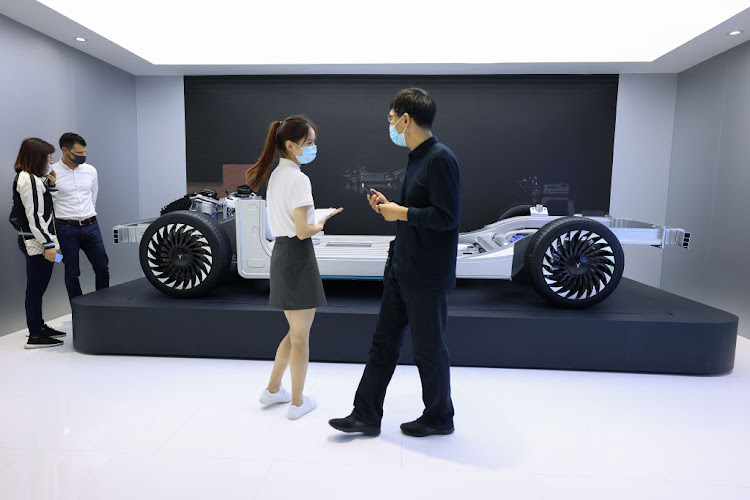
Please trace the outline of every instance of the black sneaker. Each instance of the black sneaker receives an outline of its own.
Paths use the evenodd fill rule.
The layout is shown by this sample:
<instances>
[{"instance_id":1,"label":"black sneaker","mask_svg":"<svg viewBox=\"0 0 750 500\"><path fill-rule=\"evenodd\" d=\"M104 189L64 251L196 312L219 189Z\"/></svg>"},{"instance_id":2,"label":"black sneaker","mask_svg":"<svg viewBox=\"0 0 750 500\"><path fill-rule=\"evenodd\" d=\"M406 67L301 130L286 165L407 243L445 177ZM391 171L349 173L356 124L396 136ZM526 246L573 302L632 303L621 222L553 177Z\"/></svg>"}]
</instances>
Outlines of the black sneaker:
<instances>
[{"instance_id":1,"label":"black sneaker","mask_svg":"<svg viewBox=\"0 0 750 500\"><path fill-rule=\"evenodd\" d=\"M48 336L39 335L37 336L30 336L27 341L24 347L26 349L33 349L40 348L53 347L63 345L63 341L52 338Z\"/></svg>"},{"instance_id":2,"label":"black sneaker","mask_svg":"<svg viewBox=\"0 0 750 500\"><path fill-rule=\"evenodd\" d=\"M43 324L41 331L41 335L53 338L61 338L67 336L66 332L59 331L52 328L45 324Z\"/></svg>"}]
</instances>

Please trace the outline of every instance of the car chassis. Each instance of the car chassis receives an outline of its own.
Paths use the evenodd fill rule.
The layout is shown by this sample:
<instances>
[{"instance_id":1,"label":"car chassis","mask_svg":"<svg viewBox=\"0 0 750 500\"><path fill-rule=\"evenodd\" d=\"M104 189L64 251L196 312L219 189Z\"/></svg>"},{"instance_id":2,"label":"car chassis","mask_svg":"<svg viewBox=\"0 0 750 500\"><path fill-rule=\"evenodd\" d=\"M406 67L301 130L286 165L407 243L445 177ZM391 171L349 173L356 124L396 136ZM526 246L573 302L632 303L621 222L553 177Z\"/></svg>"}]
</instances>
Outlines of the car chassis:
<instances>
[{"instance_id":1,"label":"car chassis","mask_svg":"<svg viewBox=\"0 0 750 500\"><path fill-rule=\"evenodd\" d=\"M474 231L461 233L458 240L456 268L457 278L511 280L526 268L532 285L539 294L554 305L570 308L588 307L602 301L614 291L622 276L624 264L622 244L649 245L660 248L670 244L688 248L690 236L685 230L614 217L551 216L541 204L523 208L528 214L499 220ZM274 239L269 230L265 199L254 193L238 191L220 199L212 192L190 195L190 209L167 212L158 218L114 226L114 243L139 243L139 258L144 275L155 288L174 297L189 298L203 295L212 289L233 266L244 279L268 279ZM360 235L332 235L319 233L312 237L321 276L325 279L382 279L392 236Z\"/></svg>"}]
</instances>

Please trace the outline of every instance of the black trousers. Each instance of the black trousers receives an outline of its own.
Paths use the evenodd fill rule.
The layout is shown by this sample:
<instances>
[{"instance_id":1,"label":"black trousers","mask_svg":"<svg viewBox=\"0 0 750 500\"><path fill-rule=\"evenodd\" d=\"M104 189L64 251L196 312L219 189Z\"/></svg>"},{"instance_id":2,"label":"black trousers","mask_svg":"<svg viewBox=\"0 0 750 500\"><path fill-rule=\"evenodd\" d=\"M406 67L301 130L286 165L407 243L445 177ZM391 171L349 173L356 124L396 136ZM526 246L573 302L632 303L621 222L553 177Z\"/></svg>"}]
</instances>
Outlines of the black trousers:
<instances>
[{"instance_id":1,"label":"black trousers","mask_svg":"<svg viewBox=\"0 0 750 500\"><path fill-rule=\"evenodd\" d=\"M373 337L368 360L354 399L354 414L362 421L372 425L379 425L383 415L383 405L387 387L393 375L400 353L406 326L410 327L415 360L422 383L422 397L425 407L422 418L425 423L438 428L452 426L454 411L450 394L450 359L444 340L444 335L447 317L446 297L447 291L442 289L430 289L418 284L399 283L392 268L387 270L384 280L384 289L378 321Z\"/></svg>"},{"instance_id":2,"label":"black trousers","mask_svg":"<svg viewBox=\"0 0 750 500\"><path fill-rule=\"evenodd\" d=\"M25 303L26 321L30 336L39 336L44 323L42 311L42 306L43 296L51 279L54 263L46 260L43 255L38 255L28 256L22 237L19 236L18 241L19 248L24 255L26 260L26 268L27 282L25 298Z\"/></svg>"}]
</instances>

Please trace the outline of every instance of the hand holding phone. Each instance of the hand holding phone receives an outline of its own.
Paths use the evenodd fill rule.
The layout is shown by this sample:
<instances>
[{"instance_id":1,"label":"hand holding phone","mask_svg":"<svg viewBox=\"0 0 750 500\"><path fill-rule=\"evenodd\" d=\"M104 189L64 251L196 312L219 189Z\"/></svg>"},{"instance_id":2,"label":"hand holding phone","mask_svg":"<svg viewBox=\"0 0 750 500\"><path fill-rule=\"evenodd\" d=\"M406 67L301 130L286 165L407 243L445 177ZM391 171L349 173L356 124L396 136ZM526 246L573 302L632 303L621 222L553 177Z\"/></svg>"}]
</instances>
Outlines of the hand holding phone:
<instances>
[{"instance_id":1,"label":"hand holding phone","mask_svg":"<svg viewBox=\"0 0 750 500\"><path fill-rule=\"evenodd\" d=\"M52 248L47 248L43 250L43 258L50 262L54 262L56 257L56 250L53 246Z\"/></svg>"},{"instance_id":2,"label":"hand holding phone","mask_svg":"<svg viewBox=\"0 0 750 500\"><path fill-rule=\"evenodd\" d=\"M389 203L388 199L381 193L376 190L371 188L369 193L367 194L367 198L370 205L372 209L378 213L380 213L379 204Z\"/></svg>"}]
</instances>

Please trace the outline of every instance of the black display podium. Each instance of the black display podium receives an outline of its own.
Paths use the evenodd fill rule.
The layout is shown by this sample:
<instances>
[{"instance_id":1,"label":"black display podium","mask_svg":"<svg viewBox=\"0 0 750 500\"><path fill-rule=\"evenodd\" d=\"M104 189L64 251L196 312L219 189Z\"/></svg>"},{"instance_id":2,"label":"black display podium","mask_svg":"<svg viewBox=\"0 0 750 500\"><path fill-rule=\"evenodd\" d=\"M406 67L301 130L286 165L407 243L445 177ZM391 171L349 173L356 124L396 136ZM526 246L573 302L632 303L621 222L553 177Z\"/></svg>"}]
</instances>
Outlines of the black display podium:
<instances>
[{"instance_id":1,"label":"black display podium","mask_svg":"<svg viewBox=\"0 0 750 500\"><path fill-rule=\"evenodd\" d=\"M461 280L448 298L449 314L446 338L453 366L593 370L707 375L724 373L733 369L738 322L734 315L625 278L606 301L586 310L566 310L552 307L535 294L528 283L491 280ZM281 312L268 307L268 281L232 277L203 299L174 299L159 293L143 278L75 298L72 303L74 348L81 353L271 359L288 326ZM343 362L366 362L383 286L380 282L328 280L324 282L329 305L318 310L311 334L310 361ZM408 331L400 362L413 363Z\"/></svg>"}]
</instances>

